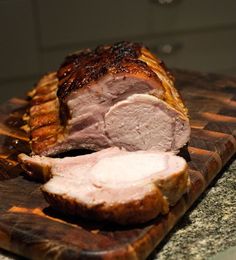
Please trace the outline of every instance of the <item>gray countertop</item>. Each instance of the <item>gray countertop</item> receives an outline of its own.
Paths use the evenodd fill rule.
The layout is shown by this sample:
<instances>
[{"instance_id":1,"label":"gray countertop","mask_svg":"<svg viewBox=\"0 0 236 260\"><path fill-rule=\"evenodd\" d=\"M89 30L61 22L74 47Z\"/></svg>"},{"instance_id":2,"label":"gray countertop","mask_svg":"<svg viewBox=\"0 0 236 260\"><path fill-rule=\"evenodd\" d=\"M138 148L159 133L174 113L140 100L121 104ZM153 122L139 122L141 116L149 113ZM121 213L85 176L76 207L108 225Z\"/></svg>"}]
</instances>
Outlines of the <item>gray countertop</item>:
<instances>
[{"instance_id":1,"label":"gray countertop","mask_svg":"<svg viewBox=\"0 0 236 260\"><path fill-rule=\"evenodd\" d=\"M166 260L177 259L208 259L212 256L231 247L236 246L236 159L218 175L211 185L184 216L170 233L151 255L150 259Z\"/></svg>"},{"instance_id":2,"label":"gray countertop","mask_svg":"<svg viewBox=\"0 0 236 260\"><path fill-rule=\"evenodd\" d=\"M200 198L184 216L171 232L149 257L149 260L154 259L163 260L180 259L208 259L218 253L236 245L236 158L231 164L222 171ZM0 260L13 259L21 259L21 258L6 252L4 250L0 250Z\"/></svg>"}]
</instances>

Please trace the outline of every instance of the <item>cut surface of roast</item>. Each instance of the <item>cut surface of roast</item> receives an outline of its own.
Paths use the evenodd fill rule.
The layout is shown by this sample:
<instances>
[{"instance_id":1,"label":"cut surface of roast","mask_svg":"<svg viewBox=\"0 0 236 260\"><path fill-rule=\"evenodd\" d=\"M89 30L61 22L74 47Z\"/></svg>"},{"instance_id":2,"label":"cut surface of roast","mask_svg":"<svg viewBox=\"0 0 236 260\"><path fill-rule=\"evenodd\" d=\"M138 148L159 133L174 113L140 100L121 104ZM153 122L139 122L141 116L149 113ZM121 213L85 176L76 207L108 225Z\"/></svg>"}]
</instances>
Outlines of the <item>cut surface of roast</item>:
<instances>
[{"instance_id":1,"label":"cut surface of roast","mask_svg":"<svg viewBox=\"0 0 236 260\"><path fill-rule=\"evenodd\" d=\"M46 155L53 155L74 149L84 149L99 150L110 147L123 147L129 151L144 150L177 151L189 141L190 129L187 111L173 83L173 78L165 68L160 60L151 54L149 50L140 44L125 42L110 45L101 46L93 50L87 49L67 57L57 72L48 74L41 79L33 91L28 94L31 98L29 111L26 119L28 124L31 140L31 146L33 154Z\"/></svg>"},{"instance_id":2,"label":"cut surface of roast","mask_svg":"<svg viewBox=\"0 0 236 260\"><path fill-rule=\"evenodd\" d=\"M129 224L142 223L150 220L154 218L159 214L166 214L169 210L169 206L174 205L188 189L189 182L189 178L187 170L187 165L184 159L171 153L151 151L144 151L130 152L116 148L109 148L98 152L82 156L61 158L51 158L40 156L35 156L31 157L24 155L19 156L22 166L29 174L34 174L45 181L49 180L42 188L43 194L51 206L65 213L86 218L114 222L121 224Z\"/></svg>"}]
</instances>

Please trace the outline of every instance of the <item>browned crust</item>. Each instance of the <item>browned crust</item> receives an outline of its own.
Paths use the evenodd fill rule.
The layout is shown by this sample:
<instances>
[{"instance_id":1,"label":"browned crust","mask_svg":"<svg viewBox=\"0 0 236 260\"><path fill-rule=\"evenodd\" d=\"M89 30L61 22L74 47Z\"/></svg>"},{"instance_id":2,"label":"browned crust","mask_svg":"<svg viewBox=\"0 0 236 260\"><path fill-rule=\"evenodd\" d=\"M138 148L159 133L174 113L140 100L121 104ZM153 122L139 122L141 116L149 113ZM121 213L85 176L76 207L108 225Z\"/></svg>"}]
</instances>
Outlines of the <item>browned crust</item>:
<instances>
[{"instance_id":1,"label":"browned crust","mask_svg":"<svg viewBox=\"0 0 236 260\"><path fill-rule=\"evenodd\" d=\"M141 49L141 54L138 59L148 65L149 69L153 71L158 77L162 84L164 91L164 96L160 97L157 98L161 98L171 106L181 113L184 118L188 118L188 111L183 102L183 101L174 85L174 78L171 74L166 68L164 62L159 59L150 52L147 48L143 47Z\"/></svg>"},{"instance_id":2,"label":"browned crust","mask_svg":"<svg viewBox=\"0 0 236 260\"><path fill-rule=\"evenodd\" d=\"M163 95L158 97L164 100L171 106L175 108L186 121L187 117L187 110L174 86L173 78L170 73L166 70L163 62L151 54L150 51L140 44L127 42L120 42L112 45L104 45L99 47L94 50L87 49L71 55L67 57L57 73L53 72L46 75L41 79L33 90L29 94L31 99L29 112L27 118L27 123L30 129L31 147L34 154L42 154L47 155L59 141L62 141L64 137L64 127L69 116L68 110L66 102L70 94L82 88L94 83L106 75L107 73L112 74L125 73L135 75L139 77L153 80L158 83L157 87L163 89Z\"/></svg>"},{"instance_id":3,"label":"browned crust","mask_svg":"<svg viewBox=\"0 0 236 260\"><path fill-rule=\"evenodd\" d=\"M62 138L63 130L60 119L59 114L59 102L56 94L58 86L58 80L55 72L46 75L38 82L36 86L28 95L31 98L30 103L30 107L27 114L24 117L30 129L29 133L31 142L30 143L33 154L41 154L45 151L50 147L54 146L58 141L58 140Z\"/></svg>"},{"instance_id":4,"label":"browned crust","mask_svg":"<svg viewBox=\"0 0 236 260\"><path fill-rule=\"evenodd\" d=\"M36 129L34 128L39 128L44 126L56 124L60 124L60 121L57 114L53 111L51 112L46 113L42 114L38 114L40 115L30 117L29 121L29 125L30 125L32 130Z\"/></svg>"},{"instance_id":5,"label":"browned crust","mask_svg":"<svg viewBox=\"0 0 236 260\"><path fill-rule=\"evenodd\" d=\"M73 92L84 86L92 83L93 82L97 81L108 73L115 74L123 72L131 74L141 73L145 74L149 77L155 78L155 80L159 80L155 73L154 74L144 62L137 60L140 55L141 45L136 43L123 42L119 42L112 45L108 45L100 46L93 50L87 49L76 54L67 57L65 61L60 68L57 73L59 80L58 96L61 102L65 102L66 98Z\"/></svg>"},{"instance_id":6,"label":"browned crust","mask_svg":"<svg viewBox=\"0 0 236 260\"><path fill-rule=\"evenodd\" d=\"M190 188L190 183L188 166L186 163L186 166L180 171L172 174L170 178L162 180L159 180L157 184L156 184L162 193L167 199L169 203L171 206L175 205L181 196L185 193L186 193L186 190Z\"/></svg>"},{"instance_id":7,"label":"browned crust","mask_svg":"<svg viewBox=\"0 0 236 260\"><path fill-rule=\"evenodd\" d=\"M186 116L187 115L187 111L178 93L174 88L173 77L166 68L163 62L150 53L148 49L141 44L128 42L119 42L112 45L106 45L100 46L93 50L87 49L78 53L68 56L60 68L57 73L59 80L58 93L57 91L58 97L61 103L65 103L70 94L85 86L90 85L105 76L107 73L112 74L124 73L136 75L141 75L146 78L147 77L161 83L164 90L163 100L164 100Z\"/></svg>"},{"instance_id":8,"label":"browned crust","mask_svg":"<svg viewBox=\"0 0 236 260\"><path fill-rule=\"evenodd\" d=\"M146 195L144 199L140 200L132 201L122 204L123 203L115 204L111 205L101 204L94 206L90 206L83 203L79 203L74 199L65 195L56 195L47 191L43 186L41 189L45 198L51 206L60 211L66 214L82 217L88 219L97 219L95 220L114 222L122 225L133 224L137 224L146 222L156 217L159 213L165 214L169 211L169 207L167 202L157 186L153 185L153 189Z\"/></svg>"},{"instance_id":9,"label":"browned crust","mask_svg":"<svg viewBox=\"0 0 236 260\"><path fill-rule=\"evenodd\" d=\"M27 174L29 177L33 179L41 182L44 183L50 179L51 177L51 167L50 165L46 163L40 164L29 159L31 159L32 158L24 154L20 154L19 156L18 154L18 161L19 161L22 168Z\"/></svg>"},{"instance_id":10,"label":"browned crust","mask_svg":"<svg viewBox=\"0 0 236 260\"><path fill-rule=\"evenodd\" d=\"M190 187L190 183L187 163L186 166L180 171L174 174L172 174L170 179L159 180L154 183L145 185L153 185L150 187L150 191L142 200L131 201L127 203L119 203L110 205L104 204L106 203L93 206L80 202L79 202L65 194L61 195L51 193L43 185L42 190L45 198L52 207L66 214L78 216L90 219L93 219L105 221L107 220L113 222L123 225L132 224L140 224L151 220L160 214L166 214L169 210L169 206L174 206L177 202L188 189ZM123 192L120 189L119 192Z\"/></svg>"}]
</instances>

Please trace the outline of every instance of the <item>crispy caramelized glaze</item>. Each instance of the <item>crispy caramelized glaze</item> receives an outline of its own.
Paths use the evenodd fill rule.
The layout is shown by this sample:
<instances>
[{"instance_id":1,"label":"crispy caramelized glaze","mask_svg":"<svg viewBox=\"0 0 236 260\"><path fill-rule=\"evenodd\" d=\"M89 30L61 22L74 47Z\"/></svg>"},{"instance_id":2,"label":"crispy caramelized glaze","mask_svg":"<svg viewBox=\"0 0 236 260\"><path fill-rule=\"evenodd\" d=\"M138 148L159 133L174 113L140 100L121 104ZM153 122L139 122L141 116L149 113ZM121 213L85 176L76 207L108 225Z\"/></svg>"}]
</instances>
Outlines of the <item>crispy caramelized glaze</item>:
<instances>
[{"instance_id":1,"label":"crispy caramelized glaze","mask_svg":"<svg viewBox=\"0 0 236 260\"><path fill-rule=\"evenodd\" d=\"M30 103L30 107L28 113L25 118L30 129L31 148L34 154L40 154L49 146L53 146L60 138L62 134L63 129L61 125L59 114L59 102L56 94L58 85L58 80L54 72L46 75L38 82L36 86L28 95L31 98Z\"/></svg>"},{"instance_id":2,"label":"crispy caramelized glaze","mask_svg":"<svg viewBox=\"0 0 236 260\"><path fill-rule=\"evenodd\" d=\"M159 79L155 73L150 69L146 63L138 59L141 54L141 45L137 43L120 42L113 45L108 45L100 46L93 50L87 49L67 57L65 61L60 68L57 74L59 79L59 83L58 96L60 100L63 100L74 91L86 85L88 85L95 81L98 81L102 77L109 73L110 74L115 74L124 72L130 74L143 74L147 77L152 77L159 82Z\"/></svg>"},{"instance_id":3,"label":"crispy caramelized glaze","mask_svg":"<svg viewBox=\"0 0 236 260\"><path fill-rule=\"evenodd\" d=\"M82 87L90 85L108 74L112 74L125 73L139 76L145 78L150 78L161 83L165 92L162 98L176 108L180 112L186 115L187 111L178 93L174 88L173 77L166 68L163 62L153 55L152 55L148 49L141 44L128 42L122 41L124 42L119 42L112 45L103 45L98 47L94 50L86 49L78 52L67 57L56 74L59 80L58 90L57 94L61 104L66 102L68 96Z\"/></svg>"}]
</instances>

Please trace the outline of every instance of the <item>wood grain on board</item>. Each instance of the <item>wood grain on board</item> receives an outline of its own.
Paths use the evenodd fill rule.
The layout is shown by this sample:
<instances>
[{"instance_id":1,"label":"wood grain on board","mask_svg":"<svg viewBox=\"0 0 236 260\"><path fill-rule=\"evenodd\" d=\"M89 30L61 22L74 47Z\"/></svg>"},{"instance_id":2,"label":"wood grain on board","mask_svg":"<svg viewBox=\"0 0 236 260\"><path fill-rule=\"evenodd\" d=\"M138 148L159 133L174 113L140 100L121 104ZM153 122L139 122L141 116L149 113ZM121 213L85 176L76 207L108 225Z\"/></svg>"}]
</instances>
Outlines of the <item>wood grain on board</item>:
<instances>
[{"instance_id":1,"label":"wood grain on board","mask_svg":"<svg viewBox=\"0 0 236 260\"><path fill-rule=\"evenodd\" d=\"M23 174L17 162L17 155L22 152L29 153L28 139L21 127L24 123L21 118L27 106L27 101L20 99L14 98L0 107L0 235L0 247L26 257L40 259L46 258L73 259L83 258L94 259L145 259L205 189L230 158L236 153L236 78L227 77L213 74L203 74L178 70L174 72L177 87L181 93L189 110L192 130L191 137L188 148L182 154L188 162L190 168L191 188L171 210L167 215L158 217L151 222L141 225L122 227L105 223L97 223L63 215L50 208L44 199L39 188L41 184L28 180Z\"/></svg>"}]
</instances>

